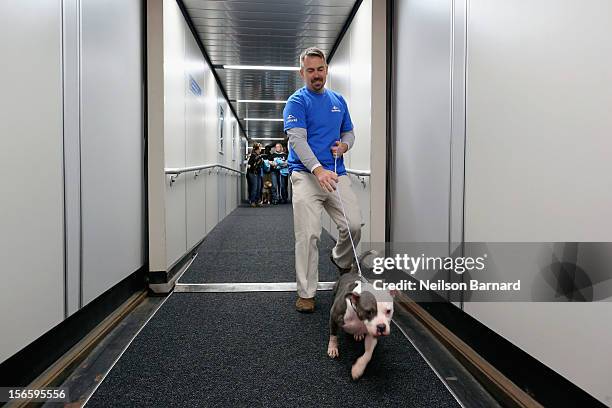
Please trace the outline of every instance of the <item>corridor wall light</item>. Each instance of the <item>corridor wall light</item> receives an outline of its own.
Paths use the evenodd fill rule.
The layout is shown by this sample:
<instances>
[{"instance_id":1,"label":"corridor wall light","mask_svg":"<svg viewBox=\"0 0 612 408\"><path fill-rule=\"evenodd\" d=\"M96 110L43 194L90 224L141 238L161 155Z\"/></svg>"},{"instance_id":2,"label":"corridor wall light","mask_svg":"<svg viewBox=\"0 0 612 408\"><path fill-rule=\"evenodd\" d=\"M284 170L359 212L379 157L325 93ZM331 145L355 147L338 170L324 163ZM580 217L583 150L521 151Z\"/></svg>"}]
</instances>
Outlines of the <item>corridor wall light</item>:
<instances>
[{"instance_id":1,"label":"corridor wall light","mask_svg":"<svg viewBox=\"0 0 612 408\"><path fill-rule=\"evenodd\" d=\"M238 100L235 102L242 103L264 103L279 104L283 104L287 102L286 100Z\"/></svg>"},{"instance_id":2,"label":"corridor wall light","mask_svg":"<svg viewBox=\"0 0 612 408\"><path fill-rule=\"evenodd\" d=\"M227 69L250 70L268 70L289 71L299 71L300 67L277 66L267 66L247 65L222 65L223 69Z\"/></svg>"},{"instance_id":3,"label":"corridor wall light","mask_svg":"<svg viewBox=\"0 0 612 408\"><path fill-rule=\"evenodd\" d=\"M245 118L242 120L247 121L279 121L281 122L285 119L279 118Z\"/></svg>"}]
</instances>

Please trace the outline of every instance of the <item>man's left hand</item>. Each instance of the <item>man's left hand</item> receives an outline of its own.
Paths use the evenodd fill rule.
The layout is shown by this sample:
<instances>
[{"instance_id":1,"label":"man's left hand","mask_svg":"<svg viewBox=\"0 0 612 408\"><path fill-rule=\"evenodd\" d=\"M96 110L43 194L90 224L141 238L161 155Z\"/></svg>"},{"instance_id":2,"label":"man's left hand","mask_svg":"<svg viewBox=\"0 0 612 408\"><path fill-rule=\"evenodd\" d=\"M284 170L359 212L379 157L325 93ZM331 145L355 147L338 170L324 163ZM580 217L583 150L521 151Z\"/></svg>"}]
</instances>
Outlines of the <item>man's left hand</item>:
<instances>
[{"instance_id":1,"label":"man's left hand","mask_svg":"<svg viewBox=\"0 0 612 408\"><path fill-rule=\"evenodd\" d=\"M334 157L338 158L348 151L348 145L339 141L336 141L334 146L332 146L331 150Z\"/></svg>"}]
</instances>

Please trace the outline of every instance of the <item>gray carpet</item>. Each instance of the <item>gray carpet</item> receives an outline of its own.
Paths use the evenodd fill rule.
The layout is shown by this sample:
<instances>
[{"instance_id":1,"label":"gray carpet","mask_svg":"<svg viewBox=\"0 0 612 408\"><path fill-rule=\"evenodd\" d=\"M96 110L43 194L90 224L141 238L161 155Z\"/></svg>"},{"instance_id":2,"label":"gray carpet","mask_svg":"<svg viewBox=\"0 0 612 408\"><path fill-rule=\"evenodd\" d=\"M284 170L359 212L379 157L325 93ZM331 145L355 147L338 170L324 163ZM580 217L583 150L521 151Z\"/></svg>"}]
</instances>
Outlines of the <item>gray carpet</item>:
<instances>
[{"instance_id":1,"label":"gray carpet","mask_svg":"<svg viewBox=\"0 0 612 408\"><path fill-rule=\"evenodd\" d=\"M440 407L455 407L459 406L444 386L406 339L393 326L391 336L380 341L363 378L356 382L350 379L350 365L363 352L363 345L344 335L340 337L340 359L333 360L326 356L328 315L331 304L331 292L318 292L318 308L314 314L299 314L293 310L294 293L269 292L265 293L176 293L166 302L134 341L88 403L87 407L231 407L254 406L277 407L369 407L373 406Z\"/></svg>"},{"instance_id":2,"label":"gray carpet","mask_svg":"<svg viewBox=\"0 0 612 408\"><path fill-rule=\"evenodd\" d=\"M190 267L179 280L180 283L266 282L295 282L295 269L293 217L291 204L257 208L239 207L218 224L207 236L198 251L198 255ZM336 279L336 268L328 259L335 242L326 231L322 230L319 246L319 281L332 281Z\"/></svg>"}]
</instances>

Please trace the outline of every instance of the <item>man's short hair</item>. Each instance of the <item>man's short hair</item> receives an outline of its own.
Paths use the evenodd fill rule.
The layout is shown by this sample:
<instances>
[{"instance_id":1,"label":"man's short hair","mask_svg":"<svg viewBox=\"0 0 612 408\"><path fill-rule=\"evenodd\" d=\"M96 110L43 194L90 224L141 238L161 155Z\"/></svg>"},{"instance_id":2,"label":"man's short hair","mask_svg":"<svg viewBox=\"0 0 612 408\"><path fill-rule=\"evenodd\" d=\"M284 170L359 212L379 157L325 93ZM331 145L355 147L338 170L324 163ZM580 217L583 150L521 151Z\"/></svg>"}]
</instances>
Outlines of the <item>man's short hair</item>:
<instances>
[{"instance_id":1,"label":"man's short hair","mask_svg":"<svg viewBox=\"0 0 612 408\"><path fill-rule=\"evenodd\" d=\"M318 57L322 58L325 64L326 64L326 59L325 55L322 50L316 47L310 47L303 51L300 56L300 68L304 68L304 60L307 56L311 56Z\"/></svg>"}]
</instances>

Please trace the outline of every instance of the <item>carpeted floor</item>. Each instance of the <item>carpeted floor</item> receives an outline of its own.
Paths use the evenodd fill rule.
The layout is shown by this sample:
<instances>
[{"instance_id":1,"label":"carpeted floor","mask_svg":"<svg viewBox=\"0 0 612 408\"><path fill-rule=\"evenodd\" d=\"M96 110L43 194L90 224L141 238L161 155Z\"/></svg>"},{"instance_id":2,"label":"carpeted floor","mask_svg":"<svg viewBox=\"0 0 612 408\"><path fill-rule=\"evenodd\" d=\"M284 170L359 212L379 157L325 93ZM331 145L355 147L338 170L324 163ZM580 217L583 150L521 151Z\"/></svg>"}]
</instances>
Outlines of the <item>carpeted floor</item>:
<instances>
[{"instance_id":1,"label":"carpeted floor","mask_svg":"<svg viewBox=\"0 0 612 408\"><path fill-rule=\"evenodd\" d=\"M300 314L294 310L295 292L215 293L174 293L165 303L135 339L88 403L87 407L244 407L334 407L369 406L458 407L457 403L419 354L394 326L391 336L380 341L373 358L362 379L356 382L350 379L350 365L363 351L363 343L357 343L350 337L341 336L340 359L332 360L327 355L328 323L332 292L317 293L317 309L313 315ZM181 279L181 283L231 282L290 282L295 280L293 248L293 223L291 205L266 208L238 208L215 228L204 241L193 264ZM335 279L336 271L328 257L334 241L323 231L320 254L320 281Z\"/></svg>"},{"instance_id":2,"label":"carpeted floor","mask_svg":"<svg viewBox=\"0 0 612 408\"><path fill-rule=\"evenodd\" d=\"M292 206L289 204L258 208L239 207L218 224L206 237L199 250L196 259L180 279L180 283L269 282L295 282L295 269L293 217ZM322 230L319 246L319 281L332 281L336 279L336 268L328 259L335 242L326 231Z\"/></svg>"},{"instance_id":3,"label":"carpeted floor","mask_svg":"<svg viewBox=\"0 0 612 408\"><path fill-rule=\"evenodd\" d=\"M358 406L455 407L459 406L445 387L407 340L393 326L391 336L380 341L363 378L355 382L350 379L350 365L363 352L363 345L344 335L340 337L340 359L332 360L326 354L328 335L327 321L332 299L331 292L319 292L317 309L314 314L299 314L293 310L295 294L283 292L261 293L175 293L166 302L134 341L88 403L86 407L233 407L254 406L277 407L344 407Z\"/></svg>"}]
</instances>

